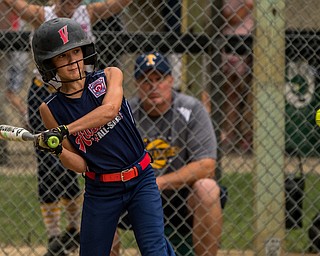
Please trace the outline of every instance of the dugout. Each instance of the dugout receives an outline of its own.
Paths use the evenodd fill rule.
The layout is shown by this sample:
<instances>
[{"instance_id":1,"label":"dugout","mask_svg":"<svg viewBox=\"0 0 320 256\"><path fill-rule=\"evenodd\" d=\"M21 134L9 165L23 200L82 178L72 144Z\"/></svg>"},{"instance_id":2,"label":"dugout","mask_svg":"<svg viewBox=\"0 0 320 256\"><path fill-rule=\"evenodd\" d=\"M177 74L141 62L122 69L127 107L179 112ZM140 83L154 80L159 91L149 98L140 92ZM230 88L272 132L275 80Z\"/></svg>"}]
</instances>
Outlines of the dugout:
<instances>
[{"instance_id":1,"label":"dugout","mask_svg":"<svg viewBox=\"0 0 320 256\"><path fill-rule=\"evenodd\" d=\"M303 172L303 162L302 158L316 156L320 156L320 128L316 125L315 120L316 110L320 108L320 98L319 71L319 51L318 47L320 39L319 34L312 31L288 31L286 38L286 72L285 76L286 80L285 89L285 149L288 157L296 157L298 160L297 170L292 174L286 175L285 183L286 201L286 229L297 228L303 227L303 205L305 185L305 175Z\"/></svg>"},{"instance_id":2,"label":"dugout","mask_svg":"<svg viewBox=\"0 0 320 256\"><path fill-rule=\"evenodd\" d=\"M286 105L285 109L286 117L286 151L290 156L297 155L305 157L310 156L320 156L320 129L315 122L315 116L316 110L320 108L320 97L319 72L319 53L320 33L312 31L288 31L286 38L287 47L286 48L286 76L285 95Z\"/></svg>"}]
</instances>

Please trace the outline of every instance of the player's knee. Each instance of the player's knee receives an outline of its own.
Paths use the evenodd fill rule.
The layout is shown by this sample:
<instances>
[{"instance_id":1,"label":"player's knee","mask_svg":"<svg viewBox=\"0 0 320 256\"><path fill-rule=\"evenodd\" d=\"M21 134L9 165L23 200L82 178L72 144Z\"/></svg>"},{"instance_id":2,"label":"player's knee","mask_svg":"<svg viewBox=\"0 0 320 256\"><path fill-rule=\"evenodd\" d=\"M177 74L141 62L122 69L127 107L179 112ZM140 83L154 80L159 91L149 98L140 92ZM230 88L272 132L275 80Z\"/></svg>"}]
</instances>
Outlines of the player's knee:
<instances>
[{"instance_id":1,"label":"player's knee","mask_svg":"<svg viewBox=\"0 0 320 256\"><path fill-rule=\"evenodd\" d=\"M193 201L204 206L205 207L211 207L216 204L220 202L220 188L216 181L212 179L206 178L207 179L202 179L195 182L192 188L193 192Z\"/></svg>"}]
</instances>

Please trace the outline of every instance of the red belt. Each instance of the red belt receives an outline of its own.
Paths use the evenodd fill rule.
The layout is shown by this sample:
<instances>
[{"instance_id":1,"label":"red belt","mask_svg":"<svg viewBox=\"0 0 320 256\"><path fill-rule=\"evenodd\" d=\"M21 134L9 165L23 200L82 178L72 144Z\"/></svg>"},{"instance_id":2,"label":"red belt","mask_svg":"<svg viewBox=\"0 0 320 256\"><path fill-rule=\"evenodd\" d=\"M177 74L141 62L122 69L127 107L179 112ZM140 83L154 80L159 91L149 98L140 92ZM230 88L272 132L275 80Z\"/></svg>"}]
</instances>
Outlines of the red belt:
<instances>
[{"instance_id":1,"label":"red belt","mask_svg":"<svg viewBox=\"0 0 320 256\"><path fill-rule=\"evenodd\" d=\"M150 163L151 159L148 153L146 153L142 160L135 166L129 169L127 169L117 173L99 174L98 173L99 181L104 182L116 182L120 181L125 182L130 180L138 176L139 175L139 171L138 170L137 165L141 165L140 166L143 171ZM97 174L94 172L85 172L84 175L93 180L95 180Z\"/></svg>"}]
</instances>

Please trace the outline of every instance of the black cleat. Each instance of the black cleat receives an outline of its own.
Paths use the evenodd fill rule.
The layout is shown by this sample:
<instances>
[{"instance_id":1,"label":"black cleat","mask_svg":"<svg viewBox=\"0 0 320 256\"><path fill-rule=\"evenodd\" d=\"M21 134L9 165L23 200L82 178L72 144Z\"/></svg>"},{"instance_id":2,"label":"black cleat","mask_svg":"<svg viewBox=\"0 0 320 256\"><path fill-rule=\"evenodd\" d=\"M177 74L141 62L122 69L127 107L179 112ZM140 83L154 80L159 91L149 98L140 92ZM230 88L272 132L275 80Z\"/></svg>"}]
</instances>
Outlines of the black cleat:
<instances>
[{"instance_id":1,"label":"black cleat","mask_svg":"<svg viewBox=\"0 0 320 256\"><path fill-rule=\"evenodd\" d=\"M43 256L65 256L79 248L80 238L80 234L76 229L72 228L63 233L62 235L57 238L53 239L52 240L49 244L48 248L48 252Z\"/></svg>"},{"instance_id":2,"label":"black cleat","mask_svg":"<svg viewBox=\"0 0 320 256\"><path fill-rule=\"evenodd\" d=\"M48 241L48 251L42 256L65 256L67 255L63 253L65 252L58 253L55 253L49 249L53 243L58 243L59 241L59 236L53 236L55 237L50 237Z\"/></svg>"}]
</instances>

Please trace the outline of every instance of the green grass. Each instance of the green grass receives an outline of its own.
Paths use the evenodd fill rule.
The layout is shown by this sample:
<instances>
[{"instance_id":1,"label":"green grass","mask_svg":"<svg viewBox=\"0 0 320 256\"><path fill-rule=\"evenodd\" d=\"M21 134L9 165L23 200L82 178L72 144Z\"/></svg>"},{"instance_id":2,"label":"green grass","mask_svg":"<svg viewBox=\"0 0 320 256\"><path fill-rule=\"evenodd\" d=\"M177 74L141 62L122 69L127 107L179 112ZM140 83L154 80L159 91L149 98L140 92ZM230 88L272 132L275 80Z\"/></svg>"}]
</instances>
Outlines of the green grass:
<instances>
[{"instance_id":1,"label":"green grass","mask_svg":"<svg viewBox=\"0 0 320 256\"><path fill-rule=\"evenodd\" d=\"M228 200L225 207L223 211L224 220L223 229L222 246L226 249L236 248L243 249L250 249L251 244L254 233L253 232L253 207L253 196L252 175L248 174L241 174L234 173L230 174L225 174L220 183L227 187L228 191Z\"/></svg>"},{"instance_id":2,"label":"green grass","mask_svg":"<svg viewBox=\"0 0 320 256\"><path fill-rule=\"evenodd\" d=\"M46 239L44 228L41 217L39 203L37 199L37 182L36 177L30 176L25 176L21 177L17 176L0 176L0 221L0 241L5 244L18 244L43 243Z\"/></svg>"},{"instance_id":3,"label":"green grass","mask_svg":"<svg viewBox=\"0 0 320 256\"><path fill-rule=\"evenodd\" d=\"M255 235L254 228L254 213L253 208L254 202L253 179L253 174L241 174L233 173L231 174L224 174L221 183L228 187L229 197L227 204L223 212L224 216L224 220L222 244L222 248L227 249L236 248L242 250L253 249L253 240ZM308 229L312 219L317 212L320 211L320 200L319 196L320 186L320 179L319 175L306 174L305 196L303 203L303 227L298 229L285 230L286 237L285 242L287 251L296 252L302 252L307 250L310 242L307 235Z\"/></svg>"},{"instance_id":4,"label":"green grass","mask_svg":"<svg viewBox=\"0 0 320 256\"><path fill-rule=\"evenodd\" d=\"M39 203L37 199L37 181L35 176L14 176L10 177L6 176L0 176L0 240L2 244L13 244L13 245L46 243L46 236L40 213ZM253 224L254 213L253 210L254 194L252 182L253 179L251 174L243 174L234 173L223 175L222 184L228 187L229 198L226 206L224 210L224 220L222 244L222 249L235 249L244 250L253 248L253 239L255 234ZM309 241L307 235L307 229L311 222L311 220L320 208L320 198L319 200L320 182L319 176L315 175L307 175L304 203L304 209L303 228L301 229L286 231L286 245L287 251L296 252L306 251L308 247ZM133 243L132 233L126 233L124 239L124 247L127 247Z\"/></svg>"}]
</instances>

